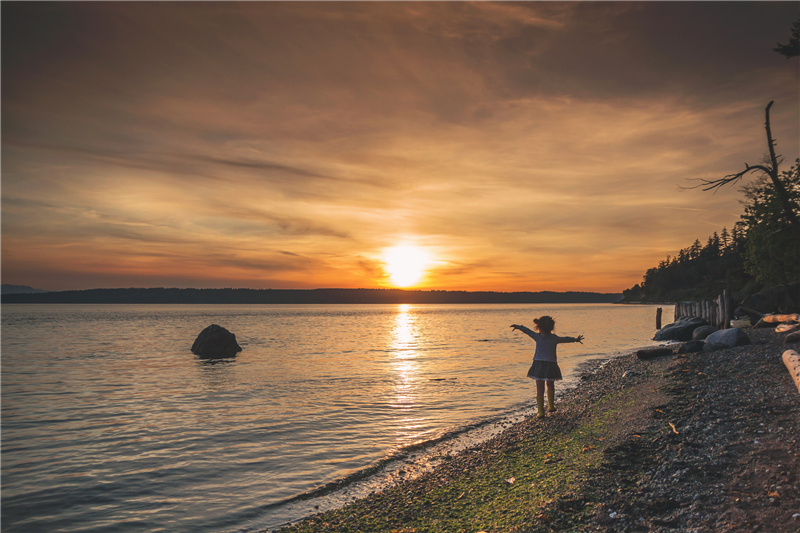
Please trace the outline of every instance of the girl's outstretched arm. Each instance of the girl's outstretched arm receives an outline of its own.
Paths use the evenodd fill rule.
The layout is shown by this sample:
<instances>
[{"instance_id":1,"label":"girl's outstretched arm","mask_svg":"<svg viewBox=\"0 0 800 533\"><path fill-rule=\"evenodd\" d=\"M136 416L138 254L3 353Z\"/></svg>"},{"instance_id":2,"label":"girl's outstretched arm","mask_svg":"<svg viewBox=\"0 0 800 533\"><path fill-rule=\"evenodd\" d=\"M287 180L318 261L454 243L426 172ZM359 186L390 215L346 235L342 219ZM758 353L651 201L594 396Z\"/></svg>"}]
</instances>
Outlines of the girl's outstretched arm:
<instances>
[{"instance_id":1,"label":"girl's outstretched arm","mask_svg":"<svg viewBox=\"0 0 800 533\"><path fill-rule=\"evenodd\" d=\"M582 339L583 341L584 337L583 335L577 335L579 336L572 338L575 340L572 342L577 342L582 344Z\"/></svg>"},{"instance_id":2,"label":"girl's outstretched arm","mask_svg":"<svg viewBox=\"0 0 800 533\"><path fill-rule=\"evenodd\" d=\"M515 330L519 330L521 331L532 338L536 340L536 336L534 332L525 326L523 325L513 324L515 325L511 325L511 328Z\"/></svg>"}]
</instances>

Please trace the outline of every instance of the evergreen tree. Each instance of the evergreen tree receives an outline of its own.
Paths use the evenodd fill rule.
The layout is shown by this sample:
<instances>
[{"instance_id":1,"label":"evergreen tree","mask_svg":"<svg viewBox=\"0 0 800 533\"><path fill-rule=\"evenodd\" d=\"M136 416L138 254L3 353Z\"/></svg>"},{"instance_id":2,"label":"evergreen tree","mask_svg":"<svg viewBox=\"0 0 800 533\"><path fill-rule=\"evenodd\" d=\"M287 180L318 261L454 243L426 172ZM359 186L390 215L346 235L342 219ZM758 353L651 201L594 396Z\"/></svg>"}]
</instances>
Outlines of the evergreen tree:
<instances>
[{"instance_id":1,"label":"evergreen tree","mask_svg":"<svg viewBox=\"0 0 800 533\"><path fill-rule=\"evenodd\" d=\"M766 285L786 284L800 280L800 243L783 208L783 199L779 198L771 180L765 177L744 187L744 212L729 234L727 228L708 237L704 246L697 238L692 245L681 250L674 256L668 255L653 268L648 269L641 283L623 292L626 301L675 301L685 299L713 299L725 288L731 290L735 297L741 297ZM793 205L800 203L800 158L791 170L783 172L781 179Z\"/></svg>"},{"instance_id":2,"label":"evergreen tree","mask_svg":"<svg viewBox=\"0 0 800 533\"><path fill-rule=\"evenodd\" d=\"M800 239L781 208L781 202L771 181L763 178L742 188L748 200L742 220L746 233L744 250L745 268L759 281L766 284L777 284L800 280ZM781 176L794 209L800 201L800 158L793 167Z\"/></svg>"},{"instance_id":3,"label":"evergreen tree","mask_svg":"<svg viewBox=\"0 0 800 533\"><path fill-rule=\"evenodd\" d=\"M730 237L726 227L723 227L722 231L720 235L720 245L723 252L727 251L730 243Z\"/></svg>"},{"instance_id":4,"label":"evergreen tree","mask_svg":"<svg viewBox=\"0 0 800 533\"><path fill-rule=\"evenodd\" d=\"M772 49L788 59L800 56L800 18L792 24L791 35L787 44L778 43L776 47Z\"/></svg>"}]
</instances>

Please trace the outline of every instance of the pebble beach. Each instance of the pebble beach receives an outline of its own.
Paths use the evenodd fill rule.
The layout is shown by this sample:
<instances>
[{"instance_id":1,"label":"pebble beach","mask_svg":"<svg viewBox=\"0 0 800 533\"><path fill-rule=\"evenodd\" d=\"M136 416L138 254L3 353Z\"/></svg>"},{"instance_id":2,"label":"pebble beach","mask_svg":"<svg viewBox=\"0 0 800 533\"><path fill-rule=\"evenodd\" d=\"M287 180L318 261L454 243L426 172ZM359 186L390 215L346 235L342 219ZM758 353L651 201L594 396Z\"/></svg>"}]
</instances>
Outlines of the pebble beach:
<instances>
[{"instance_id":1,"label":"pebble beach","mask_svg":"<svg viewBox=\"0 0 800 533\"><path fill-rule=\"evenodd\" d=\"M783 343L784 336L769 329L746 329L752 344L722 350L665 356L643 362L632 354L600 362L582 374L578 385L557 398L558 411L543 419L529 416L488 441L447 458L431 472L331 511L322 513L280 529L281 533L352 532L421 532L690 531L696 532L741 531L794 532L800 530L800 394L780 357L785 350L799 347Z\"/></svg>"}]
</instances>

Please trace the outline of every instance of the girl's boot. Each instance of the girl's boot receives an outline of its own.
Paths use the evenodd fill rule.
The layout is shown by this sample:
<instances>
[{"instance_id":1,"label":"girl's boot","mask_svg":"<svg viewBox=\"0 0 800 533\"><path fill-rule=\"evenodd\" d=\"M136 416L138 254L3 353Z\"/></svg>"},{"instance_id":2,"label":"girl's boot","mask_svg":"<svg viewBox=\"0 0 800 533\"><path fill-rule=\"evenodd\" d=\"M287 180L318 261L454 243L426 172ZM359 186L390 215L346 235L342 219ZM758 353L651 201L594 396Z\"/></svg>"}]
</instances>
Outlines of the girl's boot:
<instances>
[{"instance_id":1,"label":"girl's boot","mask_svg":"<svg viewBox=\"0 0 800 533\"><path fill-rule=\"evenodd\" d=\"M538 413L537 417L539 418L543 418L545 417L544 404L544 397L542 396L537 396L537 403Z\"/></svg>"},{"instance_id":2,"label":"girl's boot","mask_svg":"<svg viewBox=\"0 0 800 533\"><path fill-rule=\"evenodd\" d=\"M548 411L551 412L555 412L556 410L554 403L554 390L552 389L548 389L547 391L548 403Z\"/></svg>"}]
</instances>

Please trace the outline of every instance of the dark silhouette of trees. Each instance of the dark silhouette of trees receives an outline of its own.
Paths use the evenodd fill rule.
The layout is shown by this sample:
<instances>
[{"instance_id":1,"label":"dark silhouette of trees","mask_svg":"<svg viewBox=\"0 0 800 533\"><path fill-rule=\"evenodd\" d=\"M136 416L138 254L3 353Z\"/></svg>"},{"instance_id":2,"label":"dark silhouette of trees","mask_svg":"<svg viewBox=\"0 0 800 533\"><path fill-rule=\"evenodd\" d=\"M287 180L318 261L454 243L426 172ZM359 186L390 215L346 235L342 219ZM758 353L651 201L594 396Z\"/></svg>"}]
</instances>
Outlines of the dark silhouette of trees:
<instances>
[{"instance_id":1,"label":"dark silhouette of trees","mask_svg":"<svg viewBox=\"0 0 800 533\"><path fill-rule=\"evenodd\" d=\"M741 228L737 227L730 234L726 228L722 228L725 243L718 233L709 236L704 246L698 239L690 246L680 250L675 257L668 256L655 267L648 269L643 278L642 283L622 292L626 301L672 301L692 299L710 299L715 297L726 287L745 287L753 281L753 277L744 272L742 255Z\"/></svg>"},{"instance_id":2,"label":"dark silhouette of trees","mask_svg":"<svg viewBox=\"0 0 800 533\"><path fill-rule=\"evenodd\" d=\"M744 266L758 281L767 284L777 284L800 280L800 234L782 214L783 198L779 197L772 181L763 177L757 181L743 187L743 191L748 200L745 204L745 211L741 218L746 234ZM796 205L800 202L800 158L790 170L783 172L781 179L790 202Z\"/></svg>"},{"instance_id":3,"label":"dark silhouette of trees","mask_svg":"<svg viewBox=\"0 0 800 533\"><path fill-rule=\"evenodd\" d=\"M744 212L730 232L726 228L709 236L704 246L699 240L679 251L675 257L668 256L655 267L647 270L641 283L622 292L626 301L668 301L712 299L727 287L737 300L764 287L796 283L800 278L800 242L783 209L783 202L777 192L773 181L763 174L759 179L742 187ZM783 172L780 178L790 202L800 204L800 158L790 170Z\"/></svg>"},{"instance_id":4,"label":"dark silhouette of trees","mask_svg":"<svg viewBox=\"0 0 800 533\"><path fill-rule=\"evenodd\" d=\"M784 56L787 59L800 56L800 18L792 24L792 33L787 44L776 43L778 44L773 50Z\"/></svg>"},{"instance_id":5,"label":"dark silhouette of trees","mask_svg":"<svg viewBox=\"0 0 800 533\"><path fill-rule=\"evenodd\" d=\"M76 303L99 304L115 303L136 304L390 304L407 303L411 304L432 303L464 304L475 303L614 303L620 300L620 295L611 293L569 292L515 292L415 290L393 289L339 289L335 288L306 290L280 289L184 289L173 288L123 288L117 289L95 289L49 292L37 294L2 294L2 303Z\"/></svg>"}]
</instances>

